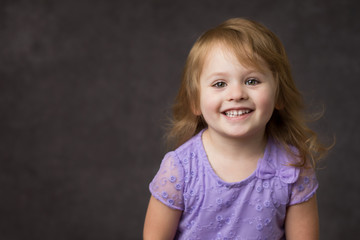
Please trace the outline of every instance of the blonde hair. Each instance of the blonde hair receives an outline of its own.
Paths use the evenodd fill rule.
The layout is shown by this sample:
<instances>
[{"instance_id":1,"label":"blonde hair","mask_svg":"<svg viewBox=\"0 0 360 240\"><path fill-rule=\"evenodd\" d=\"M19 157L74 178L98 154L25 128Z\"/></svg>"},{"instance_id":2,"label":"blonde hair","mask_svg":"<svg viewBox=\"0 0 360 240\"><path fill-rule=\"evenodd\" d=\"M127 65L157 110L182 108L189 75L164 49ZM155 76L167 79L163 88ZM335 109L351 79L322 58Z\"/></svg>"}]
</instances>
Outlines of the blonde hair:
<instances>
[{"instance_id":1,"label":"blonde hair","mask_svg":"<svg viewBox=\"0 0 360 240\"><path fill-rule=\"evenodd\" d=\"M168 134L168 140L172 143L174 147L178 147L207 126L203 118L195 113L199 106L199 81L204 61L210 49L216 44L220 43L234 53L242 64L253 66L259 69L264 67L261 63L265 62L267 66L272 72L277 85L276 104L273 114L266 127L266 134L271 137L286 148L290 154L294 154L299 161L294 163L295 166L307 166L310 164L314 167L317 160L321 158L327 149L318 142L317 134L310 129L306 124L303 100L301 94L297 89L291 74L289 62L284 48L277 36L264 26L254 21L240 18L236 18L228 20L200 36L194 44L189 54L184 68L181 85L173 107L173 117L171 127ZM290 145L298 149L296 154L290 150Z\"/></svg>"}]
</instances>

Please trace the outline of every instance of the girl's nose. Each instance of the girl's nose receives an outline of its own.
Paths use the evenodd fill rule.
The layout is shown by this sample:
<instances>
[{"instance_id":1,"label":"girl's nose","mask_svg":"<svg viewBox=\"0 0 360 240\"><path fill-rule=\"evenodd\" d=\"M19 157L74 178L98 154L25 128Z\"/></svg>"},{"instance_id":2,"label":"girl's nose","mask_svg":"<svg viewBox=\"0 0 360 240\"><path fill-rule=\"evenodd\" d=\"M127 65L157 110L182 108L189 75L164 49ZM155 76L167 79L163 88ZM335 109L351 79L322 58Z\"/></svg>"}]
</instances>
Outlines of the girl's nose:
<instances>
[{"instance_id":1,"label":"girl's nose","mask_svg":"<svg viewBox=\"0 0 360 240\"><path fill-rule=\"evenodd\" d=\"M240 84L235 84L229 88L228 99L230 101L239 101L248 99L248 95L246 90L245 87Z\"/></svg>"}]
</instances>

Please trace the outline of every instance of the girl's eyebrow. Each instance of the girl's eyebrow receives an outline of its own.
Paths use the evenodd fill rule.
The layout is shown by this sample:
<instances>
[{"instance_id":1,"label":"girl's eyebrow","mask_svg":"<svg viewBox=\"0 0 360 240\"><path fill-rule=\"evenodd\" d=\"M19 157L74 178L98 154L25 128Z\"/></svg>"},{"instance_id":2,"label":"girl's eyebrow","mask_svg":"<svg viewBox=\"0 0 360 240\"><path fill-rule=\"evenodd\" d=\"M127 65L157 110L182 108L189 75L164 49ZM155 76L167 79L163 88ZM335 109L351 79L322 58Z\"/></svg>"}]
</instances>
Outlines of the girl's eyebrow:
<instances>
[{"instance_id":1,"label":"girl's eyebrow","mask_svg":"<svg viewBox=\"0 0 360 240\"><path fill-rule=\"evenodd\" d=\"M211 77L225 76L228 76L229 74L225 72L216 72L212 73L206 77L212 78Z\"/></svg>"},{"instance_id":2,"label":"girl's eyebrow","mask_svg":"<svg viewBox=\"0 0 360 240\"><path fill-rule=\"evenodd\" d=\"M228 73L224 72L215 72L211 73L207 75L205 75L203 76L204 80L209 81L209 82L218 79L216 80L220 80L217 78L226 78L230 75Z\"/></svg>"},{"instance_id":3,"label":"girl's eyebrow","mask_svg":"<svg viewBox=\"0 0 360 240\"><path fill-rule=\"evenodd\" d=\"M225 72L215 72L213 73L212 73L206 76L206 78L220 77L224 77L229 76L229 73ZM256 69L250 69L245 71L241 74L245 76L247 75L254 74L265 74L261 71Z\"/></svg>"}]
</instances>

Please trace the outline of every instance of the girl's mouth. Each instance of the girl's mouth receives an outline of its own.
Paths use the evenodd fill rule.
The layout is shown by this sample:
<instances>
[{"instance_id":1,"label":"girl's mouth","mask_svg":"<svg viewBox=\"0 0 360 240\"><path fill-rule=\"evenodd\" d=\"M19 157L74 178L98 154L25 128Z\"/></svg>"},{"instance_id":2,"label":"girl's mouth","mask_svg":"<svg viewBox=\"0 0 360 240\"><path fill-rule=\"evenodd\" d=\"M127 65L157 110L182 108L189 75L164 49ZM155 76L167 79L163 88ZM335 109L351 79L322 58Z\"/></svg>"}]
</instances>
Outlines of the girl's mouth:
<instances>
[{"instance_id":1,"label":"girl's mouth","mask_svg":"<svg viewBox=\"0 0 360 240\"><path fill-rule=\"evenodd\" d=\"M228 117L238 117L249 113L253 111L249 109L245 109L247 110L230 110L223 113Z\"/></svg>"}]
</instances>

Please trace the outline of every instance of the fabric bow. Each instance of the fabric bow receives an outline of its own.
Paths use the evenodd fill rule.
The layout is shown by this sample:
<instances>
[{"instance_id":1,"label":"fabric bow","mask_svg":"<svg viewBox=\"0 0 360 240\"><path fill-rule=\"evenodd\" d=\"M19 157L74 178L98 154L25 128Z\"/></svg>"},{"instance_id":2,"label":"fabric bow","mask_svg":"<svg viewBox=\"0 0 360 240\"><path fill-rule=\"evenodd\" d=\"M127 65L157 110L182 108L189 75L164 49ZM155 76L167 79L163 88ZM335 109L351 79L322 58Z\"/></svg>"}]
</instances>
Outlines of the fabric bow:
<instances>
[{"instance_id":1,"label":"fabric bow","mask_svg":"<svg viewBox=\"0 0 360 240\"><path fill-rule=\"evenodd\" d=\"M295 182L298 178L300 170L297 168L292 166L282 165L277 167L277 168L270 163L273 161L267 161L266 160L267 164L263 164L258 170L257 174L259 178L265 179L269 179L275 177L279 177L280 180L285 183L290 184Z\"/></svg>"}]
</instances>

